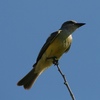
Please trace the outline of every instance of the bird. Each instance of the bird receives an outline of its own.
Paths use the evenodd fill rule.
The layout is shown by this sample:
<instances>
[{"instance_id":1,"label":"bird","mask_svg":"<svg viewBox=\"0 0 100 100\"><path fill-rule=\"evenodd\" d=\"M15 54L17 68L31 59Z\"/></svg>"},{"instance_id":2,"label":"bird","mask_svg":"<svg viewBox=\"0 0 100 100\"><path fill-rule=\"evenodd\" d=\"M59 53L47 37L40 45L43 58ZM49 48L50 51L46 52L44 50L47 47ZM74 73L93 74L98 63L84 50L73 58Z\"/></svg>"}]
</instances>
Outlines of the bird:
<instances>
[{"instance_id":1,"label":"bird","mask_svg":"<svg viewBox=\"0 0 100 100\"><path fill-rule=\"evenodd\" d=\"M35 82L36 80L39 76L40 75L48 68L53 64L53 60L55 60L52 58L56 58L58 61L63 54L68 52L71 46L72 42L72 34L75 30L84 25L86 24L84 23L79 23L73 20L71 20L64 22L61 26L61 28L56 31L52 33L51 34L47 39L40 51L36 60L35 65L34 63L33 67L29 73L20 80L18 81L17 85L19 86L23 86L25 90L26 88L27 90L30 89Z\"/></svg>"}]
</instances>

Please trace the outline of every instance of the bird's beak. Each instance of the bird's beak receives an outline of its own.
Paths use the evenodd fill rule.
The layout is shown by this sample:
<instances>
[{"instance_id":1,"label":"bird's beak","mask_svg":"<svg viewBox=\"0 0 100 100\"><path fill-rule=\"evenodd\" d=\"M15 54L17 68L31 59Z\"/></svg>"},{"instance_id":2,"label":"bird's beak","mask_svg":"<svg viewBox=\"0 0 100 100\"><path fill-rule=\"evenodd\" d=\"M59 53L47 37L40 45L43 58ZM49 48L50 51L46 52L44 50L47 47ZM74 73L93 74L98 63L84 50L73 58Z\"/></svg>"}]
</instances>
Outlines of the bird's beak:
<instances>
[{"instance_id":1,"label":"bird's beak","mask_svg":"<svg viewBox=\"0 0 100 100\"><path fill-rule=\"evenodd\" d=\"M80 27L86 24L87 23L76 23L76 26L79 27Z\"/></svg>"}]
</instances>

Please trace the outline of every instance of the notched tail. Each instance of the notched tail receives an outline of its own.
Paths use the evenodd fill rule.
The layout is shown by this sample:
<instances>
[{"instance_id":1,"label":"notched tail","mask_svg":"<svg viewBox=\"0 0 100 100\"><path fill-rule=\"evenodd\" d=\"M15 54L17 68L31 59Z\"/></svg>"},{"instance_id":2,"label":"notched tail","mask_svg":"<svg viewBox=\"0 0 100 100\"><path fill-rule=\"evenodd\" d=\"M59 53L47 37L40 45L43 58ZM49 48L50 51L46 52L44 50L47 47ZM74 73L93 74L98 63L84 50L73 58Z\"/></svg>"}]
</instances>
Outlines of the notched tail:
<instances>
[{"instance_id":1,"label":"notched tail","mask_svg":"<svg viewBox=\"0 0 100 100\"><path fill-rule=\"evenodd\" d=\"M30 89L32 87L32 83L33 85L35 81L36 80L40 73L36 73L35 70L35 68L33 68L28 74L17 83L18 86L22 86L26 89Z\"/></svg>"}]
</instances>

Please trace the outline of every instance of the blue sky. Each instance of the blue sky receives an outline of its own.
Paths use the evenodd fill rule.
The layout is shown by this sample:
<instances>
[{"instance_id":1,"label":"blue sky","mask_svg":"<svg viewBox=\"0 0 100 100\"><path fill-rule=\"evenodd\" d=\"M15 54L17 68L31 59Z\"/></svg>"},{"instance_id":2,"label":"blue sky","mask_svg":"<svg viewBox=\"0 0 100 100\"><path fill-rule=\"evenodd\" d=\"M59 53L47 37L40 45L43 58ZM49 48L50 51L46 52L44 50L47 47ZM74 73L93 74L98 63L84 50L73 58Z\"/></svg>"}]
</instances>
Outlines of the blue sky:
<instances>
[{"instance_id":1,"label":"blue sky","mask_svg":"<svg viewBox=\"0 0 100 100\"><path fill-rule=\"evenodd\" d=\"M32 69L32 65L34 64L40 49L50 34L51 33L59 29L62 23L68 20L75 20L78 22L84 22L87 24L74 32L73 37L73 42L70 51L61 58L59 62L61 68L63 72L66 76L70 86L77 100L99 100L100 98L100 43L100 10L99 12L100 6L100 0L82 0L84 1L78 0L41 0L42 1L36 0L0 0L0 81L0 100L53 100L51 99L60 100L71 100L70 96L66 87L64 86L62 77L60 75L56 67L54 66L51 67L42 74L38 79L34 85L30 90L25 90L21 87L18 87L16 84L21 78L25 75Z\"/></svg>"}]
</instances>

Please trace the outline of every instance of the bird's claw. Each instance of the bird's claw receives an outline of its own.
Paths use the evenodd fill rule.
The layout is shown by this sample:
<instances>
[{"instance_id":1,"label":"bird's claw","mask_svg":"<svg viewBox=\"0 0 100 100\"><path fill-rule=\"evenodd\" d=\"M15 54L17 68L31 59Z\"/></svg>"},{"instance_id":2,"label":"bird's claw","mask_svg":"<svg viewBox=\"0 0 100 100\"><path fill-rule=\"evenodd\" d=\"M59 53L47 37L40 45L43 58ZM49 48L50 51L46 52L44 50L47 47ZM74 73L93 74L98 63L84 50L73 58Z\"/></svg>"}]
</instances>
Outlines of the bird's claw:
<instances>
[{"instance_id":1,"label":"bird's claw","mask_svg":"<svg viewBox=\"0 0 100 100\"><path fill-rule=\"evenodd\" d=\"M53 63L54 65L58 65L59 64L58 61L57 57L53 56L55 57L50 57L46 59L53 59Z\"/></svg>"}]
</instances>

